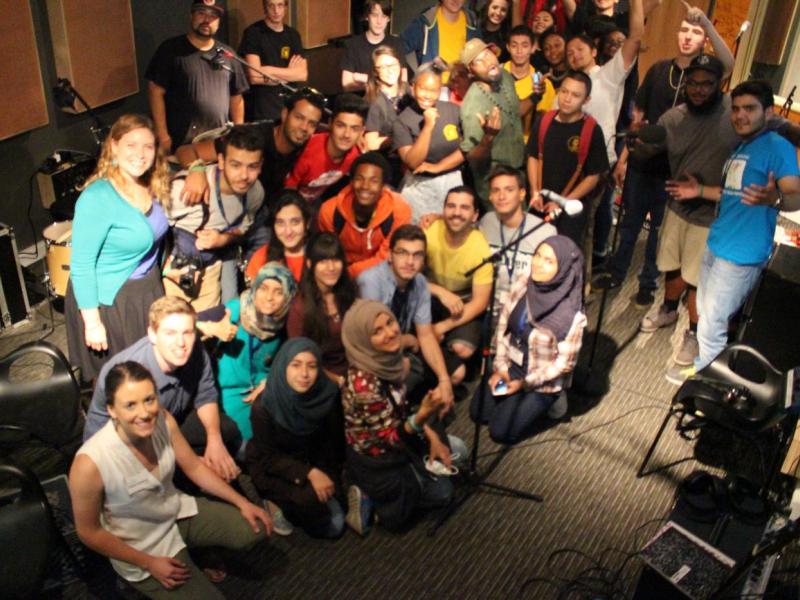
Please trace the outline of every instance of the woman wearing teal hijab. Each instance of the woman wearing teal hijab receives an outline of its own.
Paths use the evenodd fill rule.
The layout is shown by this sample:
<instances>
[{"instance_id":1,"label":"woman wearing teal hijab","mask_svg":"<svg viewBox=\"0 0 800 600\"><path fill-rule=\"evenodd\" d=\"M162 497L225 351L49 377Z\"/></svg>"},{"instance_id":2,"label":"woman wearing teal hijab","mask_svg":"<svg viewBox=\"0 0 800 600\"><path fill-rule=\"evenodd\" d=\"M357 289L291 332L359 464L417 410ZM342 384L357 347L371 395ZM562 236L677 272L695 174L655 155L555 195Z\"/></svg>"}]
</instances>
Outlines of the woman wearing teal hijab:
<instances>
[{"instance_id":1,"label":"woman wearing teal hijab","mask_svg":"<svg viewBox=\"0 0 800 600\"><path fill-rule=\"evenodd\" d=\"M285 516L295 525L302 526L312 536L338 538L344 530L344 516L342 506L335 497L342 463L343 429L337 386L322 373L320 348L311 340L304 337L290 338L283 344L275 357L263 394L253 406L250 416L253 435L246 448L246 464L253 481L260 494L279 506Z\"/></svg>"},{"instance_id":2,"label":"woman wearing teal hijab","mask_svg":"<svg viewBox=\"0 0 800 600\"><path fill-rule=\"evenodd\" d=\"M235 338L220 346L218 381L220 388L222 405L225 413L235 421L245 442L251 438L250 411L253 401L259 397L264 388L271 364L285 335L284 328L289 307L296 292L296 283L290 271L280 263L270 262L260 269L251 287L242 292L241 296L228 302L225 306L230 312L231 323L239 326Z\"/></svg>"}]
</instances>

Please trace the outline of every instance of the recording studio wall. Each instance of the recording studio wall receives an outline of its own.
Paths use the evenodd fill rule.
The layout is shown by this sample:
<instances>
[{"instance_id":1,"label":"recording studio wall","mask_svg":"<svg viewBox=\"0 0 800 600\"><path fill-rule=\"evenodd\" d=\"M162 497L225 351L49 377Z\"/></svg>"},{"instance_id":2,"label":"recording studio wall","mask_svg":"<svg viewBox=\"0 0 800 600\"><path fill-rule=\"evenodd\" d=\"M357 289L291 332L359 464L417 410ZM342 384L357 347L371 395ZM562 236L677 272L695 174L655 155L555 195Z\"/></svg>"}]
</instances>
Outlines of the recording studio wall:
<instances>
[{"instance_id":1,"label":"recording studio wall","mask_svg":"<svg viewBox=\"0 0 800 600\"><path fill-rule=\"evenodd\" d=\"M64 113L54 105L52 88L57 81L53 42L51 35L46 0L30 0L30 5L44 91L46 108L49 121L45 126L30 130L0 142L0 222L7 223L14 228L20 250L34 241L26 218L30 196L33 192L31 214L37 237L41 240L41 231L52 219L42 207L36 190L31 191L31 178L46 159L55 149L66 148L92 152L94 143L90 131L91 119L84 113L77 115ZM96 112L110 126L119 115L129 112L148 112L145 82L143 78L146 67L158 44L165 39L187 30L189 19L189 0L160 0L156 2L132 0L134 36L139 92L135 94L99 107ZM13 53L5 54L4 61L14 61Z\"/></svg>"}]
</instances>

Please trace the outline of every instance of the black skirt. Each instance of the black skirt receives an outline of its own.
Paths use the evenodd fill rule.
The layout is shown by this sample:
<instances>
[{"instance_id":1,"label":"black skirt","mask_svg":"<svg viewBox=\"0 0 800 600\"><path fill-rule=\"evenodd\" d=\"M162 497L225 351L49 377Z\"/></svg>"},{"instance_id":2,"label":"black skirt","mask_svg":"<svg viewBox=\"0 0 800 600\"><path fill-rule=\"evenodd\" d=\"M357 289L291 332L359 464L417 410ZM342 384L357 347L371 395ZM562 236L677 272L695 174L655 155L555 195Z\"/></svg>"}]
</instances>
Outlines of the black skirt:
<instances>
[{"instance_id":1,"label":"black skirt","mask_svg":"<svg viewBox=\"0 0 800 600\"><path fill-rule=\"evenodd\" d=\"M84 324L75 298L71 281L69 283L65 299L65 316L69 357L71 364L80 367L80 377L85 383L96 378L100 370L107 360L147 334L149 308L153 301L165 295L159 267L155 266L144 277L137 279L128 279L119 290L111 306L99 304L100 318L106 329L108 351L96 352L87 347L84 340Z\"/></svg>"}]
</instances>

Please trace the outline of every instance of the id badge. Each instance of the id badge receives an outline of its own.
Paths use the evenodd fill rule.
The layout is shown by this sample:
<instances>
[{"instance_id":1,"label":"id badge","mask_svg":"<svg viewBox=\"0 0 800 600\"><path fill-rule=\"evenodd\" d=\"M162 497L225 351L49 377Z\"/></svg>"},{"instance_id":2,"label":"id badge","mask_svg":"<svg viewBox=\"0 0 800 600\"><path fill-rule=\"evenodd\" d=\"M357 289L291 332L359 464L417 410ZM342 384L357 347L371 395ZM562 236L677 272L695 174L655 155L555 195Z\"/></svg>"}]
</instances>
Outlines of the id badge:
<instances>
[{"instance_id":1,"label":"id badge","mask_svg":"<svg viewBox=\"0 0 800 600\"><path fill-rule=\"evenodd\" d=\"M518 366L522 367L524 360L524 354L522 349L512 343L509 347L508 356L511 361Z\"/></svg>"}]
</instances>

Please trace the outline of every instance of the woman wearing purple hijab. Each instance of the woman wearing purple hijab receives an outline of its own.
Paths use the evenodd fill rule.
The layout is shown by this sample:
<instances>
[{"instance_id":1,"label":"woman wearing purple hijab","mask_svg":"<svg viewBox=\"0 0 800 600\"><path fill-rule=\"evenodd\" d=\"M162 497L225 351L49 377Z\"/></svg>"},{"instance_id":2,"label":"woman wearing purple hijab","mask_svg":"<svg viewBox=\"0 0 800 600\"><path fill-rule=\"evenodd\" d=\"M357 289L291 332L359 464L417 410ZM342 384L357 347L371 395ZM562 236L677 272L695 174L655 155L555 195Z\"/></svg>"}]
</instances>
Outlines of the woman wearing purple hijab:
<instances>
[{"instance_id":1,"label":"woman wearing purple hijab","mask_svg":"<svg viewBox=\"0 0 800 600\"><path fill-rule=\"evenodd\" d=\"M533 257L530 275L526 273L513 283L508 301L501 310L495 339L496 351L489 387L485 395L481 420L489 424L490 436L498 443L511 444L520 440L539 416L547 411L558 398L566 376L572 371L576 363L587 321L583 311L583 260L581 251L568 237L557 235L544 240L537 248ZM478 418L477 403L474 399L471 413L474 420Z\"/></svg>"}]
</instances>

